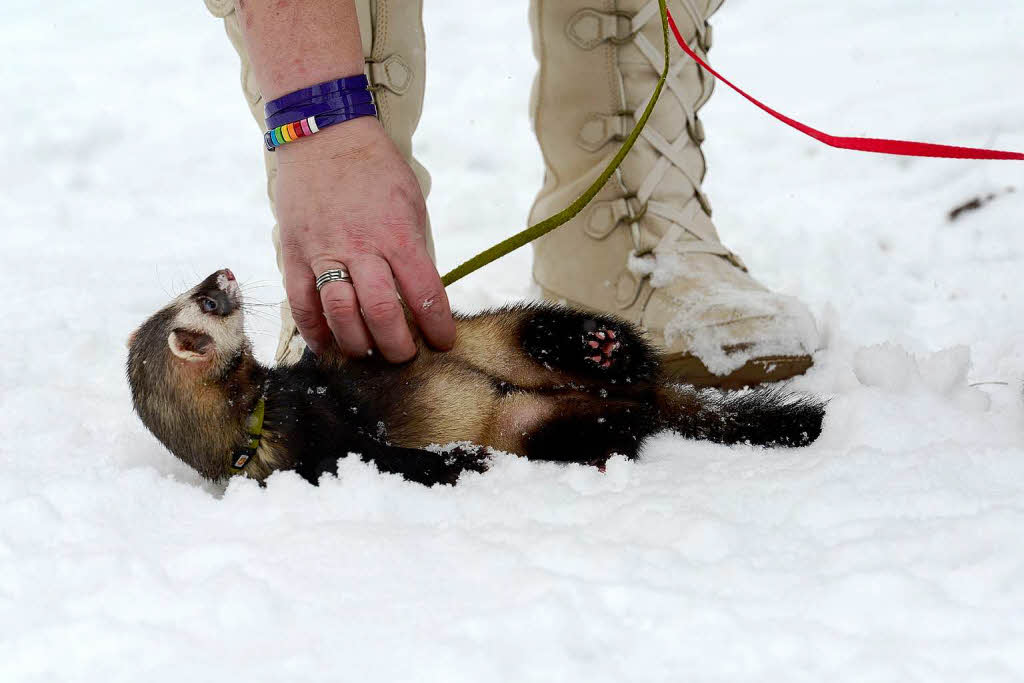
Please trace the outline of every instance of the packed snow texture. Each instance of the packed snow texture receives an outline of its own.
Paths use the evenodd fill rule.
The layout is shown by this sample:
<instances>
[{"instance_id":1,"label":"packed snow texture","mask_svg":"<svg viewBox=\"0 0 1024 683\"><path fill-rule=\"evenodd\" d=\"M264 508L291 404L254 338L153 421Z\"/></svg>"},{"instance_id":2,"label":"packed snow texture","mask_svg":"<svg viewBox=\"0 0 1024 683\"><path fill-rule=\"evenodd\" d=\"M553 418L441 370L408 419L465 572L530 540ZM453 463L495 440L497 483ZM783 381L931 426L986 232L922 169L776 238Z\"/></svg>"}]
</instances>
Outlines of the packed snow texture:
<instances>
[{"instance_id":1,"label":"packed snow texture","mask_svg":"<svg viewBox=\"0 0 1024 683\"><path fill-rule=\"evenodd\" d=\"M830 150L775 123L722 86L705 111L710 193L722 238L767 286L805 301L816 315L825 346L796 388L832 398L822 438L807 450L775 451L687 442L668 434L652 439L638 463L613 458L605 472L497 456L492 472L465 476L456 488L416 486L350 459L316 489L289 472L273 476L265 489L240 479L223 488L203 481L167 453L133 416L122 369L128 332L173 295L219 267L231 266L250 296L271 304L283 298L270 245L259 132L242 103L233 49L201 3L26 2L7 3L2 27L5 134L0 371L0 670L1 681L930 681L1018 681L1024 678L1024 485L1024 320L1019 281L1024 263L1024 165L1011 163L889 158ZM730 0L716 18L715 65L770 103L828 131L1024 150L1024 4L1005 2ZM429 204L444 270L521 226L543 172L526 113L533 71L525 2L472 3L428 1L428 96L415 148L435 177ZM466 311L531 295L527 249L452 287L453 304ZM277 319L270 313L249 320L259 356L270 359L276 342ZM988 192L998 198L950 223L949 210Z\"/></svg>"}]
</instances>

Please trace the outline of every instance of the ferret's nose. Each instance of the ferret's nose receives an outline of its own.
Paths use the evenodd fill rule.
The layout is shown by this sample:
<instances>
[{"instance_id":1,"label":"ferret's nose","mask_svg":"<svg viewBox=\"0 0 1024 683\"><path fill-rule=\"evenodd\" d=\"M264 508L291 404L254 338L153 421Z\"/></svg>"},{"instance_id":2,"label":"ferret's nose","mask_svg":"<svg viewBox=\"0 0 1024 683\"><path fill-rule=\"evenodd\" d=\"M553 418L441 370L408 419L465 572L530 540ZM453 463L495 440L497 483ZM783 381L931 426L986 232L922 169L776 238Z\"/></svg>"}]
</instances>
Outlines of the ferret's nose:
<instances>
[{"instance_id":1,"label":"ferret's nose","mask_svg":"<svg viewBox=\"0 0 1024 683\"><path fill-rule=\"evenodd\" d=\"M230 269L226 268L222 271L226 277L228 281L233 281L236 279L233 273Z\"/></svg>"}]
</instances>

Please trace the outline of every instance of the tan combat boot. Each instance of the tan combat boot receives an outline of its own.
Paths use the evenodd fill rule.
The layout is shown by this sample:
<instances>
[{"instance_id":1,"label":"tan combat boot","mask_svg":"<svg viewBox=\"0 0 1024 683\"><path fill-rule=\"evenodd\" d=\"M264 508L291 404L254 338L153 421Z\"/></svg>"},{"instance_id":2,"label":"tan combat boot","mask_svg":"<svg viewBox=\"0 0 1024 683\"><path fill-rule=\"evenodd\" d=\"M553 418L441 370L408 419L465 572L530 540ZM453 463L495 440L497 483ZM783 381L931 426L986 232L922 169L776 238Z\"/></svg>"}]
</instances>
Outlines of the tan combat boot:
<instances>
[{"instance_id":1,"label":"tan combat boot","mask_svg":"<svg viewBox=\"0 0 1024 683\"><path fill-rule=\"evenodd\" d=\"M412 155L412 138L421 114L424 93L425 51L421 0L355 0L360 28L366 73L373 91L379 119L385 131L410 164L426 198L430 188L430 177L427 171ZM206 6L216 16L224 19L227 35L240 56L242 88L250 109L261 130L265 129L264 100L252 77L249 58L246 52L233 0L205 0ZM282 327L276 358L278 362L291 363L298 361L305 347L285 301L281 305ZM267 189L272 211L276 213L274 201L274 181L277 171L275 153L264 152L268 180ZM279 227L275 225L272 233L279 269L283 272ZM426 235L429 254L434 258L434 247L428 218Z\"/></svg>"},{"instance_id":2,"label":"tan combat boot","mask_svg":"<svg viewBox=\"0 0 1024 683\"><path fill-rule=\"evenodd\" d=\"M784 379L806 371L818 342L814 321L805 307L794 299L773 293L752 278L739 258L722 245L712 221L710 204L700 189L706 165L700 146L705 134L696 113L711 95L714 80L680 50L670 36L672 66L664 91L637 144L594 201L575 219L535 243L534 277L547 299L620 315L642 325L663 349L668 370L681 381L708 386L734 387ZM662 30L657 0L532 0L530 17L539 69L530 106L546 166L545 183L531 211L531 224L563 209L594 180L631 130L652 93L663 65ZM711 28L705 21L724 0L669 0L668 5L683 36L702 57L711 46Z\"/></svg>"}]
</instances>

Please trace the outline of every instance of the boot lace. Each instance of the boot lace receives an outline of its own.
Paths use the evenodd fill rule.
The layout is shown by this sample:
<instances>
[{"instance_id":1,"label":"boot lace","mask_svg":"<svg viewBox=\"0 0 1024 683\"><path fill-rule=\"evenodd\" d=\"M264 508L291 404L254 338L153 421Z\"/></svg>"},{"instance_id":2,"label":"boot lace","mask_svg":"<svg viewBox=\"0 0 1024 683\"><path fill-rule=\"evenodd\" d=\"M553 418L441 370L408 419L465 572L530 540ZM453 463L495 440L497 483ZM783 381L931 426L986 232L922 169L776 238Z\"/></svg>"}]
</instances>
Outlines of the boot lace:
<instances>
[{"instance_id":1,"label":"boot lace","mask_svg":"<svg viewBox=\"0 0 1024 683\"><path fill-rule=\"evenodd\" d=\"M673 140L669 140L649 122L641 134L657 154L657 160L635 190L627 188L620 170L618 180L628 192L625 198L635 200L639 208L628 201L630 215L626 220L630 226L635 256L644 256L652 252L677 254L704 253L722 256L745 270L741 260L721 243L710 220L711 206L701 187L702 178L694 177L682 153L689 144L697 147L703 164L703 153L700 146L704 138L703 127L696 113L710 96L714 83L713 76L684 56L673 60L661 98L673 97L685 115L685 129ZM652 21L661 23L658 0L650 0L635 14L616 12L616 16L628 22L628 34L616 37L613 42L620 45L631 42L644 57L655 74L660 74L664 58L662 45L655 46L641 31ZM650 199L672 166L691 184L694 200L683 205ZM696 31L689 46L704 57L711 46L711 27L690 0L676 0L672 4L683 9ZM653 249L643 247L640 219L647 214L659 216L669 223L669 228ZM695 102L691 90L682 82L680 75L685 68L697 67L701 85L701 93ZM647 104L646 100L635 108L641 112ZM695 216L700 210L704 217Z\"/></svg>"}]
</instances>

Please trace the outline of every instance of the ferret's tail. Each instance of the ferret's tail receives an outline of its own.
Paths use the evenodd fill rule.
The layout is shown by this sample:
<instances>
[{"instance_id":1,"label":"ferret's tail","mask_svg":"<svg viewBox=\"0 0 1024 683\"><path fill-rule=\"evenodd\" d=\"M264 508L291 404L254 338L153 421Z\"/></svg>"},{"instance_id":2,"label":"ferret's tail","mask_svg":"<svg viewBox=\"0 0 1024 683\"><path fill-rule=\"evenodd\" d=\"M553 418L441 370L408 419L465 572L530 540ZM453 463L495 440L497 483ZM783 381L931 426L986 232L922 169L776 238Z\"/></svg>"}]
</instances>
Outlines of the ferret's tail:
<instances>
[{"instance_id":1,"label":"ferret's tail","mask_svg":"<svg viewBox=\"0 0 1024 683\"><path fill-rule=\"evenodd\" d=\"M658 391L659 408L665 428L675 430L685 437L725 444L748 443L754 445L784 447L802 447L814 442L821 433L825 402L814 398L786 392L777 388L725 393L712 390L696 390L684 387L667 386Z\"/></svg>"}]
</instances>

